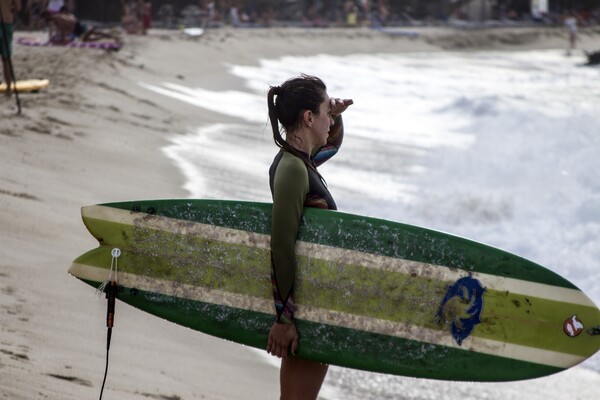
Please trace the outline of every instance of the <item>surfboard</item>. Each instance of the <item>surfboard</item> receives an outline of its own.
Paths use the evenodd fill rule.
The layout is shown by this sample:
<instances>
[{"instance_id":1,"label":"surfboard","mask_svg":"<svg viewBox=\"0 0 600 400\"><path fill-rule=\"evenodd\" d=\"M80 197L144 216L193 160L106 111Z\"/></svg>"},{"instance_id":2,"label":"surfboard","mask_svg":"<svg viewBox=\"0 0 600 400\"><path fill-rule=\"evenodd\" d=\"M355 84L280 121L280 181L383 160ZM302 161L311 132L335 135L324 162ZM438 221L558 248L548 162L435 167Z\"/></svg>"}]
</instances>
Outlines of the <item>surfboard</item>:
<instances>
[{"instance_id":1,"label":"surfboard","mask_svg":"<svg viewBox=\"0 0 600 400\"><path fill-rule=\"evenodd\" d=\"M600 349L600 309L576 286L550 270L515 255L461 237L406 224L332 211L306 208L297 241L296 320L301 342L297 356L328 364L390 374L446 380L507 381L533 378L556 373L582 362ZM275 318L270 279L270 244L271 204L231 201L182 199L123 202L82 207L83 222L100 245L75 259L68 273L95 287L111 278L117 280L119 300L159 317L211 335L265 350L268 332Z\"/></svg>"},{"instance_id":2,"label":"surfboard","mask_svg":"<svg viewBox=\"0 0 600 400\"><path fill-rule=\"evenodd\" d=\"M36 92L47 87L49 84L49 79L30 79L28 80L20 80L16 81L16 88L19 93L26 92ZM6 92L7 88L7 84L4 82L0 84L0 93ZM12 88L13 86L13 90L15 86L13 82Z\"/></svg>"}]
</instances>

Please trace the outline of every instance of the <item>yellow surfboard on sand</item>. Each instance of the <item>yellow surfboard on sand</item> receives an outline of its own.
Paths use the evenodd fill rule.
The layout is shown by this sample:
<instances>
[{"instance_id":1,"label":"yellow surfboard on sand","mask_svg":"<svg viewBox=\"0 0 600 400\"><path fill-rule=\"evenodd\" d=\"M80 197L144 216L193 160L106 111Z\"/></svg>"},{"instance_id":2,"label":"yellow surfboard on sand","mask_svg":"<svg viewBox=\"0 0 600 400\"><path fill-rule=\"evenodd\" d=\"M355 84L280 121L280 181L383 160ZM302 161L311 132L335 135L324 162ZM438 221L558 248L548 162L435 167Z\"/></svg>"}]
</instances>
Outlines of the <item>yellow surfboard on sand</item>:
<instances>
[{"instance_id":1,"label":"yellow surfboard on sand","mask_svg":"<svg viewBox=\"0 0 600 400\"><path fill-rule=\"evenodd\" d=\"M49 84L49 79L30 79L28 80L18 80L16 83L16 88L18 92L35 92L47 87ZM7 91L7 86L5 82L0 84L0 92L3 93ZM14 83L13 85L12 85L14 90Z\"/></svg>"}]
</instances>

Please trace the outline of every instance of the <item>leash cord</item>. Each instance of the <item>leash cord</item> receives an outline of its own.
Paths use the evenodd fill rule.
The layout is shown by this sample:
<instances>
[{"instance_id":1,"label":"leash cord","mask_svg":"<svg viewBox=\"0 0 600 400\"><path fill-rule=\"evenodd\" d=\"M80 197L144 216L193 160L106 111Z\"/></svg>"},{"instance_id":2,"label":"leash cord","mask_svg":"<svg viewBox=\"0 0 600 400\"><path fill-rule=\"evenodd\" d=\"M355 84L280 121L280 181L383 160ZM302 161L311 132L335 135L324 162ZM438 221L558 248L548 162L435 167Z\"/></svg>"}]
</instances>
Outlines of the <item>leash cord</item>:
<instances>
[{"instance_id":1,"label":"leash cord","mask_svg":"<svg viewBox=\"0 0 600 400\"><path fill-rule=\"evenodd\" d=\"M114 323L115 306L118 289L117 283L118 277L118 258L121 254L120 249L116 248L111 251L112 257L109 275L109 280L101 285L98 290L106 293L107 305L107 314L106 318L107 332L106 355L106 362L104 376L99 399L102 400L105 385L107 377L109 362L109 354L112 335L112 330ZM115 276L113 280L113 269Z\"/></svg>"},{"instance_id":2,"label":"leash cord","mask_svg":"<svg viewBox=\"0 0 600 400\"><path fill-rule=\"evenodd\" d=\"M100 394L99 400L102 400L103 394L104 389L107 377L109 362L109 352L111 336L112 332L112 328L108 328L107 339L107 340L106 362L104 376L101 389Z\"/></svg>"},{"instance_id":3,"label":"leash cord","mask_svg":"<svg viewBox=\"0 0 600 400\"><path fill-rule=\"evenodd\" d=\"M107 377L109 362L109 356L110 346L112 334L112 328L114 324L114 316L116 299L117 289L116 281L111 281L109 285L107 285L106 290L106 296L108 300L107 313L107 333L106 356L106 362L104 376L100 394L99 400L102 400L103 393Z\"/></svg>"}]
</instances>

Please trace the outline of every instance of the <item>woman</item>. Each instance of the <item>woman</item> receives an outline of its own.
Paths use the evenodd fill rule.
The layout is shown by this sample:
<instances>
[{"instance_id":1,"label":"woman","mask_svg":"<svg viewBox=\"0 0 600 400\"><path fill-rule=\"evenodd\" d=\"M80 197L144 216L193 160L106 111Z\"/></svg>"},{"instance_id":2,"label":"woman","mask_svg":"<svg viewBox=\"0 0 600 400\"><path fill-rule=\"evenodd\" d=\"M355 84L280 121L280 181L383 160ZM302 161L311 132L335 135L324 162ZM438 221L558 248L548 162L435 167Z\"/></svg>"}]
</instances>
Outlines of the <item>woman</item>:
<instances>
[{"instance_id":1,"label":"woman","mask_svg":"<svg viewBox=\"0 0 600 400\"><path fill-rule=\"evenodd\" d=\"M319 78L305 75L285 81L281 86L271 87L268 93L269 116L275 142L280 149L269 170L270 185L273 198L271 256L273 293L276 311L276 320L269 332L267 351L282 359L280 377L281 399L316 399L328 369L327 365L294 357L299 345L299 337L294 321L294 288L296 261L294 248L304 207L315 207L336 210L336 205L316 167L331 158L337 151L343 141L343 128L341 114L352 104L352 100L329 99L325 85ZM285 140L279 129L280 123L285 133ZM288 350L293 355L288 357Z\"/></svg>"}]
</instances>

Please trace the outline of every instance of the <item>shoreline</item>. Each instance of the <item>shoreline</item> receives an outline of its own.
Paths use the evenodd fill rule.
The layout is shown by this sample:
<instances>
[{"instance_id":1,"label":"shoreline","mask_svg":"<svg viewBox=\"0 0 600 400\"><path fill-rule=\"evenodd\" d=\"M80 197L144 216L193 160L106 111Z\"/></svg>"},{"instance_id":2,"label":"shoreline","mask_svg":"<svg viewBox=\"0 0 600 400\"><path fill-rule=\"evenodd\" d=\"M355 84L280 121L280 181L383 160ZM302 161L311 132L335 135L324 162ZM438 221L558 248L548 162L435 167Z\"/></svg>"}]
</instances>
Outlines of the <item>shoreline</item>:
<instances>
[{"instance_id":1,"label":"shoreline","mask_svg":"<svg viewBox=\"0 0 600 400\"><path fill-rule=\"evenodd\" d=\"M183 174L163 152L173 135L184 134L199 126L236 119L151 93L137 83L169 81L212 90L244 89L242 81L227 74L226 64L257 64L258 60L293 55L409 52L553 49L566 47L566 32L561 28L498 28L473 36L463 29L422 27L418 36L394 35L367 29L303 28L228 29L210 30L195 40L175 31L152 30L147 36L125 36L125 47L116 53L89 49L14 47L13 61L17 79L50 78L50 86L39 93L21 93L22 115L15 115L14 99L0 98L0 225L0 310L0 385L3 396L16 400L36 398L78 399L98 396L106 355L105 300L94 297L94 290L65 273L74 257L98 245L80 221L79 210L82 205L146 198L187 197ZM117 302L105 396L123 399L160 398L261 399L278 397L278 369L244 347L182 328L140 312ZM581 32L579 48L600 44L600 31ZM15 36L45 37L41 32L16 32Z\"/></svg>"}]
</instances>

